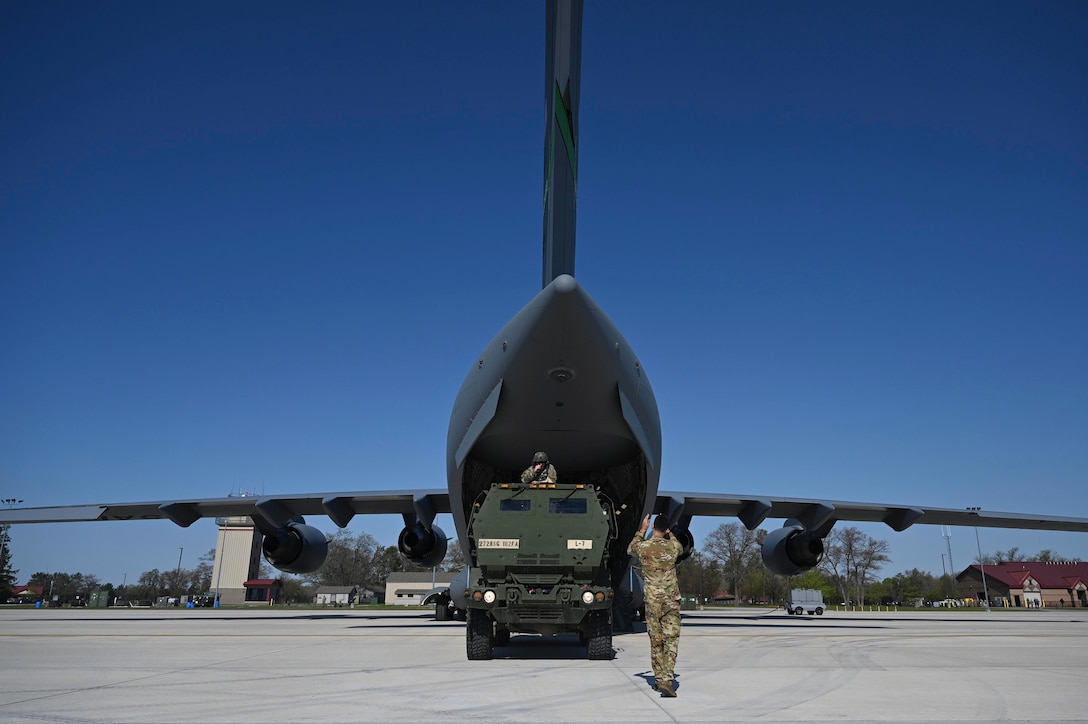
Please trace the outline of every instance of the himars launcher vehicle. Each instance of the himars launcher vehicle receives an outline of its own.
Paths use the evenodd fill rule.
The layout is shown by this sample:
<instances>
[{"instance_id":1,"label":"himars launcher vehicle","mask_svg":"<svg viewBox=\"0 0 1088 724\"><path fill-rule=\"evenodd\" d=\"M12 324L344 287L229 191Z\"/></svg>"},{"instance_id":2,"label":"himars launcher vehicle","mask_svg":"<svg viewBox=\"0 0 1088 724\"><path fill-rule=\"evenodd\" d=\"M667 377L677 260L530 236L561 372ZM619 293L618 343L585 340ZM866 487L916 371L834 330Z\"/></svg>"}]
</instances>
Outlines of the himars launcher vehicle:
<instances>
[{"instance_id":1,"label":"himars launcher vehicle","mask_svg":"<svg viewBox=\"0 0 1088 724\"><path fill-rule=\"evenodd\" d=\"M646 370L619 330L574 277L582 2L578 0L548 0L546 32L543 289L512 318L472 362L453 406L447 434L447 488L290 494L0 510L0 523L168 519L184 527L203 517L250 516L263 535L264 558L281 571L301 573L319 569L328 553L325 535L302 517L322 514L343 528L358 514L400 514L405 522L397 547L414 564L430 567L444 559L448 537L433 521L438 513L451 513L468 565L448 592L453 605L468 612L467 652L470 659L489 658L492 646L516 631L577 632L585 638L590 658L610 658L613 601L626 602L625 587L631 576L626 548L644 514L664 513L688 555L694 548L687 526L695 515L734 516L752 531L770 517L786 523L766 537L761 554L768 569L789 576L815 567L821 559L824 539L838 520L882 522L899 532L916 523L1041 529L1088 532L1088 519L894 504L877 504L722 493L660 493L662 438L657 404ZM546 450L560 474L555 488L528 487L513 483L535 451Z\"/></svg>"},{"instance_id":2,"label":"himars launcher vehicle","mask_svg":"<svg viewBox=\"0 0 1088 724\"><path fill-rule=\"evenodd\" d=\"M609 569L610 549L617 537L615 512L609 499L594 486L566 483L496 484L475 502L468 527L472 560L463 604L467 607L467 653L469 659L491 659L492 645L506 645L512 632L551 634L577 632L591 659L609 659L612 653L610 612L615 600Z\"/></svg>"}]
</instances>

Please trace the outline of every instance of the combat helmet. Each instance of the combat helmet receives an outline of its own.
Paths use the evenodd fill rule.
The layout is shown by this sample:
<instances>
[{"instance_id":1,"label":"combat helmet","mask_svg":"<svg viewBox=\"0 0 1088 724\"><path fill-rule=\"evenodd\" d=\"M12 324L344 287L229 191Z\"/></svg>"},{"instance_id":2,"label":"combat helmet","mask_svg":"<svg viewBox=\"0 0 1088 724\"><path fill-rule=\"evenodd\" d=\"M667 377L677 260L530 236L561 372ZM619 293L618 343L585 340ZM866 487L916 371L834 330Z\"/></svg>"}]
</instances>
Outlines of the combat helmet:
<instances>
[{"instance_id":1,"label":"combat helmet","mask_svg":"<svg viewBox=\"0 0 1088 724\"><path fill-rule=\"evenodd\" d=\"M539 463L549 463L548 454L542 451L539 451L534 454L532 461L534 464Z\"/></svg>"}]
</instances>

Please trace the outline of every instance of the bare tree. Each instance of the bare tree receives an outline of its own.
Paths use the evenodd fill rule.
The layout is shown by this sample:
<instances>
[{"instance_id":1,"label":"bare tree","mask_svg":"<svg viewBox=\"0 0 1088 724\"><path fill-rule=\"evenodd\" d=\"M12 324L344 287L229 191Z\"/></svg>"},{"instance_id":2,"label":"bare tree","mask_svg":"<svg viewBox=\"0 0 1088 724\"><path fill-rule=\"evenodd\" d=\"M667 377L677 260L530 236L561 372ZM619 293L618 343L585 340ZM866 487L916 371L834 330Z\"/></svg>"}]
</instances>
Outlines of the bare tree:
<instances>
[{"instance_id":1,"label":"bare tree","mask_svg":"<svg viewBox=\"0 0 1088 724\"><path fill-rule=\"evenodd\" d=\"M450 540L448 547L447 552L445 557L440 565L441 570L448 571L461 571L466 565L462 548L458 540Z\"/></svg>"},{"instance_id":2,"label":"bare tree","mask_svg":"<svg viewBox=\"0 0 1088 724\"><path fill-rule=\"evenodd\" d=\"M372 580L372 563L379 548L377 541L368 534L364 533L354 536L347 529L340 529L328 538L328 555L324 563L317 571L305 575L304 579L313 585L338 586L349 586Z\"/></svg>"},{"instance_id":3,"label":"bare tree","mask_svg":"<svg viewBox=\"0 0 1088 724\"><path fill-rule=\"evenodd\" d=\"M422 572L430 569L413 565L401 554L396 546L389 546L377 551L374 560L372 578L373 582L385 582L390 572Z\"/></svg>"},{"instance_id":4,"label":"bare tree","mask_svg":"<svg viewBox=\"0 0 1088 724\"><path fill-rule=\"evenodd\" d=\"M349 531L342 529L328 536L328 555L324 563L317 571L303 576L303 580L312 586L350 586L384 582L391 571L423 571L428 569L411 565L399 552L395 546L381 546L372 535L364 532L354 536Z\"/></svg>"},{"instance_id":5,"label":"bare tree","mask_svg":"<svg viewBox=\"0 0 1088 724\"><path fill-rule=\"evenodd\" d=\"M1002 560L1012 562L1025 561L1027 558L1026 554L1020 553L1019 548L1014 546L1004 553L1000 555Z\"/></svg>"},{"instance_id":6,"label":"bare tree","mask_svg":"<svg viewBox=\"0 0 1088 724\"><path fill-rule=\"evenodd\" d=\"M713 598L714 593L722 586L722 576L720 567L715 560L703 552L697 551L677 566L678 583L682 594L695 596L700 603L704 603Z\"/></svg>"},{"instance_id":7,"label":"bare tree","mask_svg":"<svg viewBox=\"0 0 1088 724\"><path fill-rule=\"evenodd\" d=\"M871 576L890 560L887 554L889 547L887 541L874 539L855 527L835 528L825 541L825 554L820 566L840 591L844 602L854 600L860 603L864 602L866 585L871 582Z\"/></svg>"},{"instance_id":8,"label":"bare tree","mask_svg":"<svg viewBox=\"0 0 1088 724\"><path fill-rule=\"evenodd\" d=\"M752 566L758 565L759 557L759 547L756 533L748 530L741 524L735 522L721 525L709 534L702 549L709 557L719 563L724 578L738 601L740 584Z\"/></svg>"},{"instance_id":9,"label":"bare tree","mask_svg":"<svg viewBox=\"0 0 1088 724\"><path fill-rule=\"evenodd\" d=\"M198 559L198 565L192 570L185 571L186 575L187 593L192 594L208 593L211 589L212 576L216 550L212 548Z\"/></svg>"},{"instance_id":10,"label":"bare tree","mask_svg":"<svg viewBox=\"0 0 1088 724\"><path fill-rule=\"evenodd\" d=\"M1005 562L1015 562L1030 561L1050 563L1056 563L1066 561L1067 559L1051 549L1043 549L1033 556L1029 556L1021 552L1018 547L1013 547L1005 551L996 551L992 553L987 553L975 557L975 562L984 565L995 565Z\"/></svg>"},{"instance_id":11,"label":"bare tree","mask_svg":"<svg viewBox=\"0 0 1088 724\"><path fill-rule=\"evenodd\" d=\"M139 600L152 600L167 593L168 589L164 574L157 569L151 569L150 571L146 571L141 574L135 586L131 586L127 593L131 598Z\"/></svg>"},{"instance_id":12,"label":"bare tree","mask_svg":"<svg viewBox=\"0 0 1088 724\"><path fill-rule=\"evenodd\" d=\"M1047 563L1054 563L1066 561L1067 559L1054 551L1050 549L1044 549L1037 554L1034 559L1035 561Z\"/></svg>"}]
</instances>

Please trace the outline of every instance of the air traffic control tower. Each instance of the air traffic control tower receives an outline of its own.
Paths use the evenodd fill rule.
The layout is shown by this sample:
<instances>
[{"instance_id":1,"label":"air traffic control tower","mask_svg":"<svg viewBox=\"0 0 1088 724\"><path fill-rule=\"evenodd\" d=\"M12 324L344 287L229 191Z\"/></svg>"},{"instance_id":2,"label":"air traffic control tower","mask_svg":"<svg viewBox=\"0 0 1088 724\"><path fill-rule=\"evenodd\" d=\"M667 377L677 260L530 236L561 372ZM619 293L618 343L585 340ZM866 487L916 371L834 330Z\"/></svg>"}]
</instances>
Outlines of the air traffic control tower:
<instances>
[{"instance_id":1,"label":"air traffic control tower","mask_svg":"<svg viewBox=\"0 0 1088 724\"><path fill-rule=\"evenodd\" d=\"M238 605L246 602L246 583L257 578L259 569L262 537L248 516L216 518L219 529L212 575L212 593L218 592L221 605Z\"/></svg>"}]
</instances>

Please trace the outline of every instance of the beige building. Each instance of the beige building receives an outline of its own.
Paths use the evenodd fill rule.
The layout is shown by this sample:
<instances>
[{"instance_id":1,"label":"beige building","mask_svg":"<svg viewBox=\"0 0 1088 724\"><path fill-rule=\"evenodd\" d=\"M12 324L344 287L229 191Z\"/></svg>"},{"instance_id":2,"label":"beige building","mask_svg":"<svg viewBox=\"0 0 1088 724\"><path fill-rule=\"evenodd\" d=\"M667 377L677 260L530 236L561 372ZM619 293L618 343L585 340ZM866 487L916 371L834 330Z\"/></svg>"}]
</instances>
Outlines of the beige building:
<instances>
[{"instance_id":1,"label":"beige building","mask_svg":"<svg viewBox=\"0 0 1088 724\"><path fill-rule=\"evenodd\" d=\"M220 603L224 605L235 605L247 603L247 582L257 579L260 564L262 536L248 516L220 518L216 521L219 526L212 576L212 593L218 592Z\"/></svg>"},{"instance_id":2,"label":"beige building","mask_svg":"<svg viewBox=\"0 0 1088 724\"><path fill-rule=\"evenodd\" d=\"M421 605L426 594L435 587L449 585L457 574L456 572L391 572L386 580L385 601L386 605Z\"/></svg>"}]
</instances>

